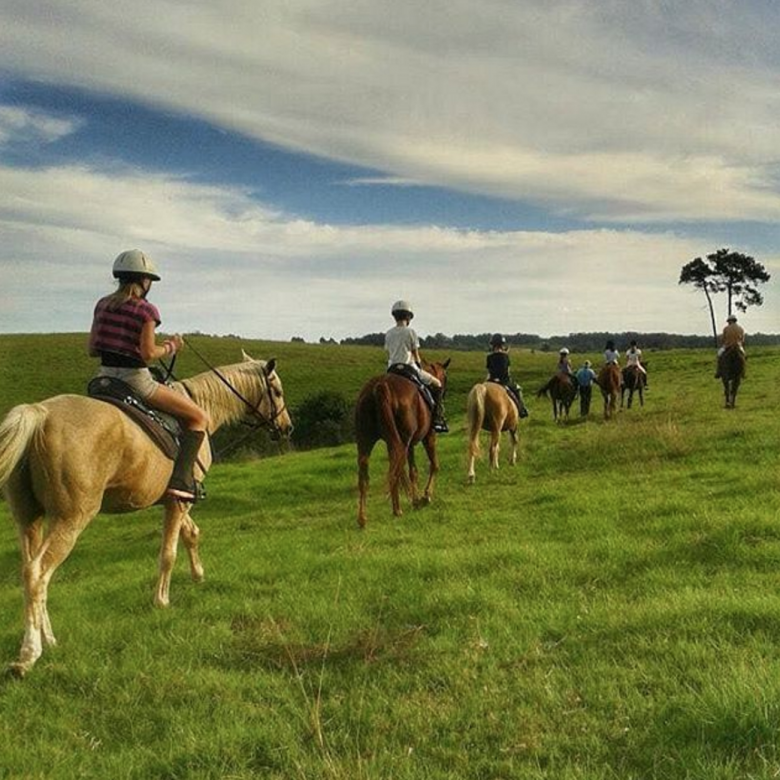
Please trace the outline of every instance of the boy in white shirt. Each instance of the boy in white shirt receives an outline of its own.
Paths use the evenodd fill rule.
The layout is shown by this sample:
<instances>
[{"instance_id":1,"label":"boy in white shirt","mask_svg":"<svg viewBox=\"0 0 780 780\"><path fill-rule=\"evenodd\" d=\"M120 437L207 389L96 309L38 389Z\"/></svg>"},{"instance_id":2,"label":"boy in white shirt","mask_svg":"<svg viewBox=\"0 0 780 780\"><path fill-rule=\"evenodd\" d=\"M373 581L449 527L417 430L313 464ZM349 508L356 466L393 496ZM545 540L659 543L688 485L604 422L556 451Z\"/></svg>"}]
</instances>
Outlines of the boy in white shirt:
<instances>
[{"instance_id":1,"label":"boy in white shirt","mask_svg":"<svg viewBox=\"0 0 780 780\"><path fill-rule=\"evenodd\" d=\"M399 300L392 305L391 313L396 322L395 326L385 333L385 349L388 354L388 368L394 365L402 365L409 366L418 376L422 384L429 388L435 403L433 414L433 426L435 431L439 433L445 433L449 431L444 415L441 396L442 386L438 379L420 367L419 340L415 331L409 325L414 316L411 304L404 300Z\"/></svg>"}]
</instances>

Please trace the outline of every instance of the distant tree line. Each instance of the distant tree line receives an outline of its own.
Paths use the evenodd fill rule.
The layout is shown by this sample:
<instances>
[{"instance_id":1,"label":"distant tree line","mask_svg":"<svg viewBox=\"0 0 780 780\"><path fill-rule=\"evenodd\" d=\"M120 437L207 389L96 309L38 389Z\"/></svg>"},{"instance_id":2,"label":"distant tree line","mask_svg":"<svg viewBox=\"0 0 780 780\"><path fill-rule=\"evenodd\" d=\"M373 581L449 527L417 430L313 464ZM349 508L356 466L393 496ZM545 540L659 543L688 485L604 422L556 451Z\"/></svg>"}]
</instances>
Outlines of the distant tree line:
<instances>
[{"instance_id":1,"label":"distant tree line","mask_svg":"<svg viewBox=\"0 0 780 780\"><path fill-rule=\"evenodd\" d=\"M546 352L556 352L564 345L574 352L601 352L607 340L614 340L619 349L624 349L635 338L642 349L711 348L711 336L673 334L661 332L657 333L646 333L627 331L622 333L606 332L587 332L547 337L526 333L504 334L510 346ZM426 349L442 349L472 351L487 350L491 333L446 335L441 332L431 336L421 338L421 348ZM342 339L339 343L345 345L384 346L384 333L372 333L361 336ZM780 344L780 334L748 334L748 343L752 346Z\"/></svg>"}]
</instances>

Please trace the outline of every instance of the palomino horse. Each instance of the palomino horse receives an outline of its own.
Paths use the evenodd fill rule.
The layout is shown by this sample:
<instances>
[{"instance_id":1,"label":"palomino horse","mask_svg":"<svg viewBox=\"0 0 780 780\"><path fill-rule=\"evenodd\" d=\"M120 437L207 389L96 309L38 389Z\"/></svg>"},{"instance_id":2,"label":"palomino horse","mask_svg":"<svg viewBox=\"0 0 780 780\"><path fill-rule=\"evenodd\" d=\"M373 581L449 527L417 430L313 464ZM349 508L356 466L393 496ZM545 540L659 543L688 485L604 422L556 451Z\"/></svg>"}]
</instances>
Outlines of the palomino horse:
<instances>
[{"instance_id":1,"label":"palomino horse","mask_svg":"<svg viewBox=\"0 0 780 780\"><path fill-rule=\"evenodd\" d=\"M621 391L621 371L619 366L615 363L610 363L603 366L600 371L597 380L599 386L604 400L604 420L611 419L617 409L617 400Z\"/></svg>"},{"instance_id":2,"label":"palomino horse","mask_svg":"<svg viewBox=\"0 0 780 780\"><path fill-rule=\"evenodd\" d=\"M173 465L136 422L110 403L78 395L60 395L35 404L14 406L0 425L0 481L20 534L23 584L25 596L25 630L18 661L10 669L20 677L31 669L47 645L56 644L47 609L47 587L57 567L67 558L81 532L98 512L124 513L164 503L165 513L155 604L168 606L170 581L180 535L188 552L193 580L204 578L198 551L199 530L189 515L189 505L164 496ZM292 427L274 361L255 360L244 354L244 362L198 375L178 384L210 415L209 434L228 423L244 420L287 436ZM201 479L211 464L210 446L205 442L199 461Z\"/></svg>"},{"instance_id":3,"label":"palomino horse","mask_svg":"<svg viewBox=\"0 0 780 780\"><path fill-rule=\"evenodd\" d=\"M554 418L555 422L561 422L564 418L568 419L570 407L576 398L578 389L576 381L571 376L558 372L537 392L537 397L548 396L551 398Z\"/></svg>"},{"instance_id":4,"label":"palomino horse","mask_svg":"<svg viewBox=\"0 0 780 780\"><path fill-rule=\"evenodd\" d=\"M369 459L374 446L381 438L386 443L389 461L388 482L394 516L402 516L399 493L402 484L410 490L413 506L419 506L430 503L436 473L439 469L432 412L413 381L391 372L371 378L364 386L357 399L355 413L355 426L358 460L358 485L359 489L358 524L363 529L367 523L366 506L369 478ZM429 476L422 498L418 498L417 471L414 455L414 447L419 441L423 444L429 460ZM449 358L445 363L425 363L423 368L442 382L442 396L446 387L446 370L450 362ZM408 481L405 471L408 463Z\"/></svg>"},{"instance_id":5,"label":"palomino horse","mask_svg":"<svg viewBox=\"0 0 780 780\"><path fill-rule=\"evenodd\" d=\"M503 431L508 431L512 445L510 462L513 466L517 460L519 411L517 405L504 386L495 382L483 382L473 386L467 398L467 415L469 439L469 453L468 482L472 485L475 481L475 461L480 452L479 437L481 430L489 431L491 437L489 451L491 469L499 469L499 456L500 436Z\"/></svg>"},{"instance_id":6,"label":"palomino horse","mask_svg":"<svg viewBox=\"0 0 780 780\"><path fill-rule=\"evenodd\" d=\"M634 393L637 392L639 398L640 406L643 406L643 398L644 392L647 382L646 374L641 371L633 365L624 368L622 372L623 383L621 393L621 407L623 409L626 391L629 393L626 407L631 409ZM643 366L646 370L648 365L646 361Z\"/></svg>"},{"instance_id":7,"label":"palomino horse","mask_svg":"<svg viewBox=\"0 0 780 780\"><path fill-rule=\"evenodd\" d=\"M730 347L720 356L718 365L720 377L723 383L725 402L725 408L735 408L736 396L742 380L744 379L746 363L745 354L737 347Z\"/></svg>"}]
</instances>

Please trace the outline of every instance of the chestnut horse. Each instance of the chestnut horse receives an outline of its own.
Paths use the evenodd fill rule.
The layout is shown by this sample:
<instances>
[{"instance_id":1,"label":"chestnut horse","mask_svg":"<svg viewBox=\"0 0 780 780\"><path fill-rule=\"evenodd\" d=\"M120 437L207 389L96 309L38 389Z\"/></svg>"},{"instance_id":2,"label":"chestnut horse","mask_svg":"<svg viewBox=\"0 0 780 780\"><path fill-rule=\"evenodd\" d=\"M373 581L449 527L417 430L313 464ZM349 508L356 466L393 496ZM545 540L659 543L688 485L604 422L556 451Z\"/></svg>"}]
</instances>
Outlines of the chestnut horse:
<instances>
[{"instance_id":1,"label":"chestnut horse","mask_svg":"<svg viewBox=\"0 0 780 780\"><path fill-rule=\"evenodd\" d=\"M467 478L470 484L475 483L475 460L480 455L479 437L481 429L490 432L489 462L492 469L499 469L500 434L506 430L509 434L512 446L510 464L514 465L517 460L519 409L516 403L510 396L505 386L494 382L483 382L473 386L467 398L467 417L469 441L468 453L469 461Z\"/></svg>"},{"instance_id":2,"label":"chestnut horse","mask_svg":"<svg viewBox=\"0 0 780 780\"><path fill-rule=\"evenodd\" d=\"M48 585L57 568L69 555L82 531L98 512L126 513L163 503L165 511L155 602L160 607L168 606L170 580L180 536L189 554L191 576L198 582L204 575L198 552L199 530L189 515L190 505L164 496L173 465L142 428L117 407L103 401L76 395L58 395L40 403L19 405L11 409L0 425L0 482L18 528L21 543L23 584L25 597L25 630L18 661L10 666L10 671L20 677L31 669L46 647L56 644L47 609ZM244 354L244 362L196 375L175 385L206 411L210 419L209 435L225 424L242 420L287 436L292 428L274 361L255 360ZM211 464L210 444L205 441L198 463L201 479Z\"/></svg>"},{"instance_id":3,"label":"chestnut horse","mask_svg":"<svg viewBox=\"0 0 780 780\"><path fill-rule=\"evenodd\" d=\"M355 407L355 430L358 460L358 477L359 499L357 520L359 527L364 528L367 522L366 505L369 482L369 459L374 446L380 439L385 441L389 459L388 482L394 516L402 516L399 492L402 484L411 494L412 503L415 507L430 503L436 474L439 469L432 412L414 381L393 373L386 373L369 379L360 392ZM429 475L422 498L418 498L417 473L413 449L421 441L429 460ZM446 370L450 363L449 359L442 363L424 363L423 368L442 382L442 396L446 388ZM408 464L408 479L405 473Z\"/></svg>"},{"instance_id":4,"label":"chestnut horse","mask_svg":"<svg viewBox=\"0 0 780 780\"><path fill-rule=\"evenodd\" d=\"M570 408L577 395L578 389L577 383L574 378L568 375L558 372L537 392L537 397L548 396L551 398L554 418L555 422L562 422L564 418L568 419Z\"/></svg>"},{"instance_id":5,"label":"chestnut horse","mask_svg":"<svg viewBox=\"0 0 780 780\"><path fill-rule=\"evenodd\" d=\"M621 391L621 407L623 409L626 391L629 393L626 407L631 409L634 393L637 392L639 398L640 406L643 406L643 398L644 392L647 382L646 374L641 371L633 365L624 367L622 374L623 383ZM644 362L643 366L646 370L648 363Z\"/></svg>"},{"instance_id":6,"label":"chestnut horse","mask_svg":"<svg viewBox=\"0 0 780 780\"><path fill-rule=\"evenodd\" d=\"M617 409L617 400L621 390L621 371L619 366L615 363L610 363L603 366L600 371L597 380L599 386L604 400L604 419L607 420L612 418Z\"/></svg>"},{"instance_id":7,"label":"chestnut horse","mask_svg":"<svg viewBox=\"0 0 780 780\"><path fill-rule=\"evenodd\" d=\"M745 375L746 359L742 350L737 347L728 347L719 359L719 372L723 385L726 409L735 409L736 394Z\"/></svg>"}]
</instances>

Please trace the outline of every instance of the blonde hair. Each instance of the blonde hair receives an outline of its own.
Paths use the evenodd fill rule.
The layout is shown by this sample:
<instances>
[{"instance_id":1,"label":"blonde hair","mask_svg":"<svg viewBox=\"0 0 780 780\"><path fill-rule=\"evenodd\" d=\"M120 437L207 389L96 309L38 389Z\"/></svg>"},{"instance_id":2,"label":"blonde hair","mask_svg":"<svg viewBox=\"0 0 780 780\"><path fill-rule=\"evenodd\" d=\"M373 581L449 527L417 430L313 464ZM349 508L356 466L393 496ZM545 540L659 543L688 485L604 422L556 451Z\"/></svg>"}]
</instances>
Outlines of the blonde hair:
<instances>
[{"instance_id":1,"label":"blonde hair","mask_svg":"<svg viewBox=\"0 0 780 780\"><path fill-rule=\"evenodd\" d=\"M106 306L107 310L114 310L119 308L128 301L134 298L143 298L144 290L140 280L129 280L125 281L120 281L117 290L108 297L108 302Z\"/></svg>"}]
</instances>

